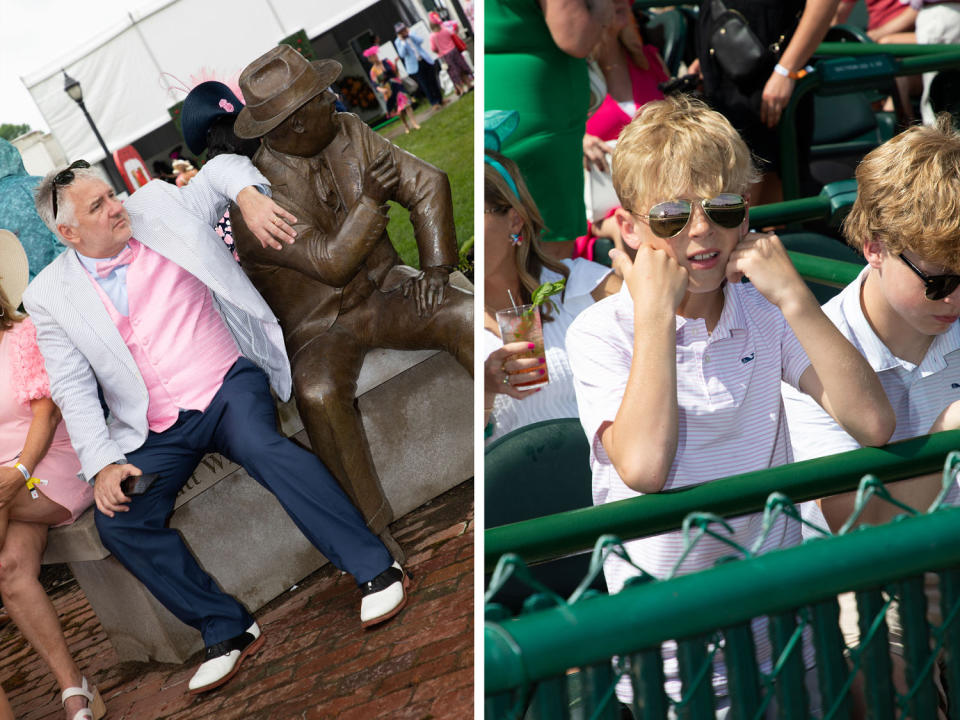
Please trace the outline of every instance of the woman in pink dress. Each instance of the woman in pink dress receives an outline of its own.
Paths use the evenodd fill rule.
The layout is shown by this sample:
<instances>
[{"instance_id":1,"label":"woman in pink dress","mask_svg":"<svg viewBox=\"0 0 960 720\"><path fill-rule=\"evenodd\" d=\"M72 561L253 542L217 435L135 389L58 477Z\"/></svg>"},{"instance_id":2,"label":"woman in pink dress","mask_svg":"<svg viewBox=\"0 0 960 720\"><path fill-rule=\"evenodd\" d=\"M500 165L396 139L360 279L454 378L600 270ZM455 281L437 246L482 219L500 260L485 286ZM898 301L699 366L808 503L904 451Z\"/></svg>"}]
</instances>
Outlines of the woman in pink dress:
<instances>
[{"instance_id":1,"label":"woman in pink dress","mask_svg":"<svg viewBox=\"0 0 960 720\"><path fill-rule=\"evenodd\" d=\"M15 312L27 283L27 259L15 235L7 231L0 231L0 371L0 499L0 504L8 515L8 524L0 552L0 595L7 611L24 636L51 669L62 691L62 700L69 720L99 720L106 712L96 688L91 688L71 657L55 610L38 580L48 527L72 523L93 501L93 488L77 475L81 468L57 409L50 397L49 384L31 320Z\"/></svg>"},{"instance_id":2,"label":"woman in pink dress","mask_svg":"<svg viewBox=\"0 0 960 720\"><path fill-rule=\"evenodd\" d=\"M371 62L370 78L387 105L387 117L391 118L399 115L405 127L405 132L409 135L411 128L420 130L420 126L416 121L412 111L412 104L409 98L403 91L403 87L394 64L388 60L380 60L379 55L379 46L373 46L364 51L363 55Z\"/></svg>"},{"instance_id":3,"label":"woman in pink dress","mask_svg":"<svg viewBox=\"0 0 960 720\"><path fill-rule=\"evenodd\" d=\"M597 110L588 118L583 138L584 166L587 171L609 175L609 156L613 149L611 144L640 108L648 102L664 98L658 84L669 80L669 74L657 48L643 43L629 0L615 0L613 21L606 27L600 42L591 55L603 74L607 92ZM574 256L594 260L593 245L598 237L610 237L617 248L630 253L630 249L622 243L613 215L616 207L607 207L605 215L592 218L588 225L588 234L576 239Z\"/></svg>"},{"instance_id":4,"label":"woman in pink dress","mask_svg":"<svg viewBox=\"0 0 960 720\"><path fill-rule=\"evenodd\" d=\"M461 95L473 88L473 73L461 54L460 50L457 46L458 40L463 44L454 31L439 22L440 18L436 16L430 23L431 32L430 39L430 47L433 52L439 55L446 65L451 80L458 95Z\"/></svg>"}]
</instances>

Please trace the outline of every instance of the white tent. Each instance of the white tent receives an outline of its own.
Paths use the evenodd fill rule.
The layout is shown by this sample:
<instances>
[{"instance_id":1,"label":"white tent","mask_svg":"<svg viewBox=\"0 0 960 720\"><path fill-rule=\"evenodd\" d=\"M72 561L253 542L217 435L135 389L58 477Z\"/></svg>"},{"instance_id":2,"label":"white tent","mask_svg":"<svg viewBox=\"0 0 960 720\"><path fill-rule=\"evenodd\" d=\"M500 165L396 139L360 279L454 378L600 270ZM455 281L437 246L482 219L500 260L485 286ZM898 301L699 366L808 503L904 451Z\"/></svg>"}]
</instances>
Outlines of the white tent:
<instances>
[{"instance_id":1,"label":"white tent","mask_svg":"<svg viewBox=\"0 0 960 720\"><path fill-rule=\"evenodd\" d=\"M180 82L189 87L202 79L234 80L247 64L289 35L303 28L310 38L322 34L377 1L374 0L190 0L160 0L135 13L45 69L21 78L69 159L82 157L94 163L103 159L103 152L79 107L64 92L63 70L81 83L85 104L109 148L116 149L132 143L171 120L166 109L186 97Z\"/></svg>"}]
</instances>

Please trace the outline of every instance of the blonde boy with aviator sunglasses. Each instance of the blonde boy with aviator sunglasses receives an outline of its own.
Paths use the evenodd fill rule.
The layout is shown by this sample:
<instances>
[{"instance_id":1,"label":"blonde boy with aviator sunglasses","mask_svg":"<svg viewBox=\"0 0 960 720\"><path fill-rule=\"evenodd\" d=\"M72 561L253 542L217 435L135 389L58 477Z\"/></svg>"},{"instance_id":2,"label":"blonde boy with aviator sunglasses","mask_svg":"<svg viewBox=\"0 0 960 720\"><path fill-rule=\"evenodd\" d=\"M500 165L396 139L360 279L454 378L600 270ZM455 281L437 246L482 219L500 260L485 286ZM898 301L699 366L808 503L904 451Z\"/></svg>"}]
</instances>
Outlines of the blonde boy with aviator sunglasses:
<instances>
[{"instance_id":1,"label":"blonde boy with aviator sunglasses","mask_svg":"<svg viewBox=\"0 0 960 720\"><path fill-rule=\"evenodd\" d=\"M613 159L613 179L622 207L616 217L625 243L638 251L632 264L622 252L613 261L626 280L621 292L586 309L568 330L567 345L582 423L590 443L594 504L696 485L731 475L787 463L792 460L780 395L781 380L808 394L863 445L883 445L894 430L894 415L876 376L863 358L824 315L776 236L747 233L748 188L758 178L748 149L726 118L696 100L670 99L647 104L621 134ZM677 569L684 539L675 531L626 543L633 562L658 577L709 568L730 552L729 545L704 537ZM780 518L762 545L761 552L800 543L798 524ZM734 542L750 548L762 533L759 514L729 520ZM618 592L635 569L617 558L609 560L604 570L610 592ZM753 621L758 663L769 673L771 660L765 620ZM668 693L679 699L676 650L668 643L663 650ZM720 718L727 712L726 679L722 662L716 663L713 681ZM818 709L819 699L812 670L807 674L813 712ZM630 683L621 681L617 696L629 702ZM804 653L808 668L812 668L813 652L808 646Z\"/></svg>"}]
</instances>

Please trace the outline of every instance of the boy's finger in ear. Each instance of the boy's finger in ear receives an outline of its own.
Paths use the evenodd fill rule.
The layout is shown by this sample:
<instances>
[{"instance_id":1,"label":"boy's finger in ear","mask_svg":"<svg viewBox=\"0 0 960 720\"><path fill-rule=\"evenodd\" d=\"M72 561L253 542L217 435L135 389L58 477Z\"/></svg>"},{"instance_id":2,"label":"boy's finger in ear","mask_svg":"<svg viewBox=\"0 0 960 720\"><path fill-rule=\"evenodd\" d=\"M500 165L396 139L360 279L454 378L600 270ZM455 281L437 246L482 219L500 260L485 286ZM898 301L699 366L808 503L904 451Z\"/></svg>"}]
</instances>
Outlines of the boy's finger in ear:
<instances>
[{"instance_id":1,"label":"boy's finger in ear","mask_svg":"<svg viewBox=\"0 0 960 720\"><path fill-rule=\"evenodd\" d=\"M609 255L612 268L623 277L628 273L633 264L633 263L627 254L621 250L615 248L610 250Z\"/></svg>"}]
</instances>

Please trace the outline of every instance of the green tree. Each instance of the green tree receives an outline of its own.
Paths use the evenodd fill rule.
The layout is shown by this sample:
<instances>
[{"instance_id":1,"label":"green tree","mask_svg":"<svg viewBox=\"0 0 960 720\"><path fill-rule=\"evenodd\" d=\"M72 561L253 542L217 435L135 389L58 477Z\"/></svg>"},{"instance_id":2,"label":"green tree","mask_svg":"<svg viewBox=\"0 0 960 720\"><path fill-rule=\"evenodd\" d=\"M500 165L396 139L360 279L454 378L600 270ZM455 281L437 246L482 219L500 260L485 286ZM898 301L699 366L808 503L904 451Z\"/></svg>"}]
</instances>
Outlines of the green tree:
<instances>
[{"instance_id":1,"label":"green tree","mask_svg":"<svg viewBox=\"0 0 960 720\"><path fill-rule=\"evenodd\" d=\"M0 137L9 141L10 141L17 137L30 131L31 127L27 124L14 124L4 123L0 125Z\"/></svg>"}]
</instances>

